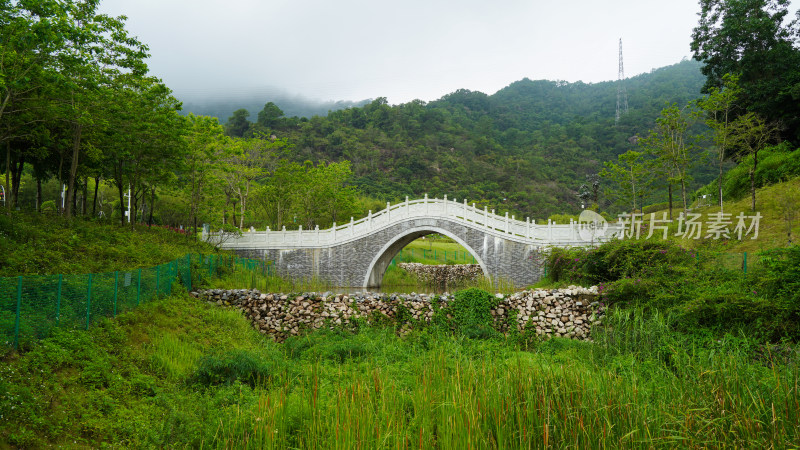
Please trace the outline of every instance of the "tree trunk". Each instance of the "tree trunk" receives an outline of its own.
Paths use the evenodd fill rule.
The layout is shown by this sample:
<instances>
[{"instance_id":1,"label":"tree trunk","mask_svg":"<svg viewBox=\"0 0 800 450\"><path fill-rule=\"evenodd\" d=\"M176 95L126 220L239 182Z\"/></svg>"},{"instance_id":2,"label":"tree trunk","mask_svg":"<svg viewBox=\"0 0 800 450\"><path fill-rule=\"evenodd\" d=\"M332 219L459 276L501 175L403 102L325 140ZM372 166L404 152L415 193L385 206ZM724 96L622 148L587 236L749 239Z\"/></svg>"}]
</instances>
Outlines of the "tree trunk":
<instances>
[{"instance_id":1,"label":"tree trunk","mask_svg":"<svg viewBox=\"0 0 800 450\"><path fill-rule=\"evenodd\" d=\"M241 195L240 202L241 208L240 219L240 223L239 228L243 230L243 222L246 211L246 205L247 199L249 195L249 188L250 184L249 180L246 181L245 190L243 195Z\"/></svg>"},{"instance_id":2,"label":"tree trunk","mask_svg":"<svg viewBox=\"0 0 800 450\"><path fill-rule=\"evenodd\" d=\"M87 212L88 185L89 178L90 177L86 176L84 182L82 190L81 209L81 214L85 216Z\"/></svg>"},{"instance_id":3,"label":"tree trunk","mask_svg":"<svg viewBox=\"0 0 800 450\"><path fill-rule=\"evenodd\" d=\"M672 183L668 183L668 192L669 212L669 219L672 220L673 216L673 200L672 187Z\"/></svg>"},{"instance_id":4,"label":"tree trunk","mask_svg":"<svg viewBox=\"0 0 800 450\"><path fill-rule=\"evenodd\" d=\"M757 167L757 161L758 163L757 157L758 151L754 151L753 154L754 155L753 166L750 172L751 189L752 207L752 211L755 212L756 210L756 195L755 178L755 174Z\"/></svg>"},{"instance_id":5,"label":"tree trunk","mask_svg":"<svg viewBox=\"0 0 800 450\"><path fill-rule=\"evenodd\" d=\"M8 210L11 210L11 203L8 198L11 189L10 180L11 150L10 141L6 141L6 150L7 148L6 157L6 161L5 184L5 199L4 197L5 204Z\"/></svg>"},{"instance_id":6,"label":"tree trunk","mask_svg":"<svg viewBox=\"0 0 800 450\"><path fill-rule=\"evenodd\" d=\"M681 181L681 187L683 204L684 208L684 212L688 211L688 205L686 195L686 191L685 180L682 176Z\"/></svg>"},{"instance_id":7,"label":"tree trunk","mask_svg":"<svg viewBox=\"0 0 800 450\"><path fill-rule=\"evenodd\" d=\"M121 180L121 173L122 171L121 162L120 162L114 166L114 172L115 183L117 187L120 203L120 208L121 226L124 226L125 218L124 211L125 213L124 196L124 189L123 184Z\"/></svg>"},{"instance_id":8,"label":"tree trunk","mask_svg":"<svg viewBox=\"0 0 800 450\"><path fill-rule=\"evenodd\" d=\"M92 218L97 216L96 210L98 193L99 184L101 177L102 176L98 176L96 177L95 178L95 186L93 198L92 214Z\"/></svg>"},{"instance_id":9,"label":"tree trunk","mask_svg":"<svg viewBox=\"0 0 800 450\"><path fill-rule=\"evenodd\" d=\"M59 159L58 177L58 184L59 194L57 197L56 202L57 210L59 214L63 214L65 207L62 203L64 201L62 196L64 195L63 180L64 151L63 150L59 152L60 160Z\"/></svg>"},{"instance_id":10,"label":"tree trunk","mask_svg":"<svg viewBox=\"0 0 800 450\"><path fill-rule=\"evenodd\" d=\"M78 167L82 127L80 124L75 124L73 134L73 152L68 181L65 212L65 217L69 218L72 217L75 206L75 179Z\"/></svg>"},{"instance_id":11,"label":"tree trunk","mask_svg":"<svg viewBox=\"0 0 800 450\"><path fill-rule=\"evenodd\" d=\"M37 177L36 180L37 185L36 204L36 212L41 212L42 196L42 194L41 179Z\"/></svg>"},{"instance_id":12,"label":"tree trunk","mask_svg":"<svg viewBox=\"0 0 800 450\"><path fill-rule=\"evenodd\" d=\"M631 171L631 183L632 191L633 209L632 214L636 214L636 196L635 181L632 170Z\"/></svg>"},{"instance_id":13,"label":"tree trunk","mask_svg":"<svg viewBox=\"0 0 800 450\"><path fill-rule=\"evenodd\" d=\"M154 185L151 189L151 198L150 209L149 214L148 225L151 226L153 222L153 217L154 205L156 188Z\"/></svg>"},{"instance_id":14,"label":"tree trunk","mask_svg":"<svg viewBox=\"0 0 800 450\"><path fill-rule=\"evenodd\" d=\"M723 161L721 159L719 166L718 190L719 200L719 205L722 212L723 204L722 184L723 174L723 167L722 163Z\"/></svg>"},{"instance_id":15,"label":"tree trunk","mask_svg":"<svg viewBox=\"0 0 800 450\"><path fill-rule=\"evenodd\" d=\"M73 216L77 213L75 213L77 210L77 195L73 195L72 200L72 206ZM76 188L77 190L77 185Z\"/></svg>"},{"instance_id":16,"label":"tree trunk","mask_svg":"<svg viewBox=\"0 0 800 450\"><path fill-rule=\"evenodd\" d=\"M25 160L23 156L20 156L19 159L12 164L12 172L11 174L12 178L11 182L12 186L10 201L11 207L14 208L18 206L18 200L19 192L21 181L21 176L23 171Z\"/></svg>"}]
</instances>

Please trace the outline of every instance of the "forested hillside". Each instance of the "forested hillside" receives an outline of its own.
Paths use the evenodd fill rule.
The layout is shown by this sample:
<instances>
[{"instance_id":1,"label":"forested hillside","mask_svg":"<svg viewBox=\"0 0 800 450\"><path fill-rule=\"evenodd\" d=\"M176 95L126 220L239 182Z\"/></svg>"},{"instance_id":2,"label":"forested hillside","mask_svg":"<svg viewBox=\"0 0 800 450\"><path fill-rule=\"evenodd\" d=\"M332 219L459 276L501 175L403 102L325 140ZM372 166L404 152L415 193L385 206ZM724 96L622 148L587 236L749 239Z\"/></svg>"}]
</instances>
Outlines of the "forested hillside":
<instances>
[{"instance_id":1,"label":"forested hillside","mask_svg":"<svg viewBox=\"0 0 800 450\"><path fill-rule=\"evenodd\" d=\"M634 147L631 137L649 133L661 109L670 103L684 104L699 97L704 80L697 62L686 61L625 80L629 109L615 127L616 81L592 84L523 79L491 95L461 89L430 103L418 101L392 106L382 97L360 108L348 108L308 119L286 118L276 104L268 103L251 124L240 109L228 120L226 130L232 137L263 133L286 139L291 146L289 157L296 161L351 161L355 185L364 193L382 200L400 200L405 196L416 197L424 194L481 200L492 207L543 219L552 213L575 212L581 207L576 191L588 175L600 172L604 161L615 160L618 155ZM702 169L696 173L697 186L709 180ZM601 188L600 205L609 206Z\"/></svg>"}]
</instances>

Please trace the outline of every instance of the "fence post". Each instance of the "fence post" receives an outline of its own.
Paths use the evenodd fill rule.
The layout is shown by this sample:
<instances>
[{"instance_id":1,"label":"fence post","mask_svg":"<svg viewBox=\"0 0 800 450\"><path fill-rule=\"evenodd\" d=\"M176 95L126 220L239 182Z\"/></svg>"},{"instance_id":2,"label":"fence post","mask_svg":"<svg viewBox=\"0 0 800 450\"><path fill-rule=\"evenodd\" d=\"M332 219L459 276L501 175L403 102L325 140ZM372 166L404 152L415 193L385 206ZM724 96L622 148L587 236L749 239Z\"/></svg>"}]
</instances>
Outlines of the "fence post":
<instances>
[{"instance_id":1,"label":"fence post","mask_svg":"<svg viewBox=\"0 0 800 450\"><path fill-rule=\"evenodd\" d=\"M118 288L118 278L119 272L115 270L115 279L113 307L113 317L116 317L117 311Z\"/></svg>"},{"instance_id":2,"label":"fence post","mask_svg":"<svg viewBox=\"0 0 800 450\"><path fill-rule=\"evenodd\" d=\"M191 255L187 253L187 274L189 275L184 278L187 282L187 291L191 291L192 287L191 282Z\"/></svg>"},{"instance_id":3,"label":"fence post","mask_svg":"<svg viewBox=\"0 0 800 450\"><path fill-rule=\"evenodd\" d=\"M747 252L744 252L743 255L743 269L745 275L747 272Z\"/></svg>"},{"instance_id":4,"label":"fence post","mask_svg":"<svg viewBox=\"0 0 800 450\"><path fill-rule=\"evenodd\" d=\"M92 274L89 274L88 277L87 299L86 322L86 328L88 331L90 320L90 310L91 300L92 282L92 278L93 278Z\"/></svg>"},{"instance_id":5,"label":"fence post","mask_svg":"<svg viewBox=\"0 0 800 450\"><path fill-rule=\"evenodd\" d=\"M17 298L15 319L14 336L14 347L17 351L19 347L19 332L20 324L21 308L22 286L22 281L23 277L19 275L17 286Z\"/></svg>"},{"instance_id":6,"label":"fence post","mask_svg":"<svg viewBox=\"0 0 800 450\"><path fill-rule=\"evenodd\" d=\"M61 298L62 288L63 274L59 274L57 293L56 317L56 325L58 326L60 318L60 308Z\"/></svg>"},{"instance_id":7,"label":"fence post","mask_svg":"<svg viewBox=\"0 0 800 450\"><path fill-rule=\"evenodd\" d=\"M138 273L137 292L137 298L136 302L137 306L140 304L141 284L141 269L142 268L138 269Z\"/></svg>"}]
</instances>

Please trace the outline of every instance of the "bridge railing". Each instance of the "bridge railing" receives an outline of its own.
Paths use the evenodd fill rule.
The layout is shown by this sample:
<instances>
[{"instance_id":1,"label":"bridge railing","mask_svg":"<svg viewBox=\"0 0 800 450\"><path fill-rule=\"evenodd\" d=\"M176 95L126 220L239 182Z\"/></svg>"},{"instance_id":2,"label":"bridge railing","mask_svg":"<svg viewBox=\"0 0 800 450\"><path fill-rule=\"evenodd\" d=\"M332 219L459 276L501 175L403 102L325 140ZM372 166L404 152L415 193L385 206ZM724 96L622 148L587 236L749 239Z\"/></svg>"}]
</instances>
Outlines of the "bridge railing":
<instances>
[{"instance_id":1,"label":"bridge railing","mask_svg":"<svg viewBox=\"0 0 800 450\"><path fill-rule=\"evenodd\" d=\"M566 224L555 224L548 220L546 224L537 224L528 217L525 221L517 220L515 216L499 215L485 207L481 209L466 201L458 202L446 199L428 198L427 193L423 199L410 200L406 196L406 201L393 205L388 202L386 208L374 214L370 211L366 217L358 220L352 219L344 224L335 224L329 229L297 230L273 230L244 232L240 237L236 238L221 232L209 234L203 238L210 242L219 244L224 248L304 247L327 246L362 237L399 221L414 218L445 218L461 222L489 233L545 245L576 245L585 244L581 239L577 221ZM618 229L617 224L609 224L609 230L601 240L608 240Z\"/></svg>"}]
</instances>

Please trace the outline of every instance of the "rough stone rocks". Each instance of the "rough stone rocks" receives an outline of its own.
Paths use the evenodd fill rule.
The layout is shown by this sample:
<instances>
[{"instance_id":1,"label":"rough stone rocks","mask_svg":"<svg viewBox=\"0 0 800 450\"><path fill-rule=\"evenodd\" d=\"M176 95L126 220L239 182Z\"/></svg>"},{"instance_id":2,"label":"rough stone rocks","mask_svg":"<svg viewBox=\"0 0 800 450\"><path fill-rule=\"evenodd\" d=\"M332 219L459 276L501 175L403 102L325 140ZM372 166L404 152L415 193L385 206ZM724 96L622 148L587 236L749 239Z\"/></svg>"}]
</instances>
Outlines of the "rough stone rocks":
<instances>
[{"instance_id":1,"label":"rough stone rocks","mask_svg":"<svg viewBox=\"0 0 800 450\"><path fill-rule=\"evenodd\" d=\"M399 327L404 334L414 325L429 322L434 316L434 294L381 294L367 292L349 295L340 295L307 293L290 297L284 294L268 294L253 290L228 290L212 289L192 292L194 296L219 306L236 308L251 321L254 328L280 342L290 336L326 326L351 326L353 320L364 320L371 322L378 320L396 321L400 317L405 322ZM498 305L491 311L495 328L502 332L508 332L510 326L516 326L519 331L530 330L543 338L560 337L584 340L589 340L592 325L601 323L605 312L604 306L596 300L598 292L596 287L587 288L572 286L565 290L534 290L517 292L509 296L497 296ZM436 296L440 308L446 309L453 297L447 294Z\"/></svg>"},{"instance_id":2,"label":"rough stone rocks","mask_svg":"<svg viewBox=\"0 0 800 450\"><path fill-rule=\"evenodd\" d=\"M417 276L421 282L428 283L434 283L437 285L446 285L475 279L481 276L483 272L479 264L434 265L426 265L418 263L399 263L398 267Z\"/></svg>"}]
</instances>

